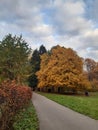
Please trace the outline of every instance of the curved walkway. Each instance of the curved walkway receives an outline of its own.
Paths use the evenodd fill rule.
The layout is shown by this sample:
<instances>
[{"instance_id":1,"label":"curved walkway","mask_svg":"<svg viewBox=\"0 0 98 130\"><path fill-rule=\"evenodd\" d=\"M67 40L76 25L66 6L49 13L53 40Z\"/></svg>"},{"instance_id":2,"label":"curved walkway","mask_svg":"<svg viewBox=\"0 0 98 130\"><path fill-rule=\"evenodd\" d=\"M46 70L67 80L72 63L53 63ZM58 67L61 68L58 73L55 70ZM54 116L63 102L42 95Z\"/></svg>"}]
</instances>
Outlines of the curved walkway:
<instances>
[{"instance_id":1,"label":"curved walkway","mask_svg":"<svg viewBox=\"0 0 98 130\"><path fill-rule=\"evenodd\" d=\"M73 111L54 102L50 100L45 97L35 93L33 93L33 98L32 100L38 115L40 126L40 130L98 130L98 121L92 119L88 117Z\"/></svg>"}]
</instances>

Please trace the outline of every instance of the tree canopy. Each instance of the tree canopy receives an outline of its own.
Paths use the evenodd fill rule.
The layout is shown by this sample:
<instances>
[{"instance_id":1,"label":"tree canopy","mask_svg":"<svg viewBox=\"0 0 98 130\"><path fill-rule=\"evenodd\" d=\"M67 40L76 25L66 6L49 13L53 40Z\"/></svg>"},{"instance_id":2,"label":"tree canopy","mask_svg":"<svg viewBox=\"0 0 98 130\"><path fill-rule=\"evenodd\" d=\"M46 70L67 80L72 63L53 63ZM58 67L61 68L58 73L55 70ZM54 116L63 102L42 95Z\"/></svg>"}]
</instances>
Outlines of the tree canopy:
<instances>
[{"instance_id":1,"label":"tree canopy","mask_svg":"<svg viewBox=\"0 0 98 130\"><path fill-rule=\"evenodd\" d=\"M17 82L21 82L26 79L29 74L29 72L30 66L28 61L30 60L28 58L31 52L31 50L28 45L22 38L22 36L16 37L18 36L13 36L10 34L9 34L4 37L4 38L0 43L0 79L1 81L5 79L16 80Z\"/></svg>"},{"instance_id":2,"label":"tree canopy","mask_svg":"<svg viewBox=\"0 0 98 130\"><path fill-rule=\"evenodd\" d=\"M33 75L30 75L28 80L29 82L29 86L33 88L34 89L37 87L38 81L36 74L36 72L40 70L40 64L41 60L40 56L47 52L46 48L42 45L39 47L39 50L36 49L34 50L31 58L30 61L32 68L32 72L31 70L32 74Z\"/></svg>"},{"instance_id":3,"label":"tree canopy","mask_svg":"<svg viewBox=\"0 0 98 130\"><path fill-rule=\"evenodd\" d=\"M44 45L41 45L39 49L39 54L41 55L47 52L47 51Z\"/></svg>"},{"instance_id":4,"label":"tree canopy","mask_svg":"<svg viewBox=\"0 0 98 130\"><path fill-rule=\"evenodd\" d=\"M38 87L42 88L47 87L62 87L66 89L77 90L82 90L87 87L87 80L83 75L83 63L82 58L77 55L77 53L70 48L66 48L58 46L56 46L51 49L50 54L43 54L41 57L41 65L40 69L37 73L38 78L39 82Z\"/></svg>"},{"instance_id":5,"label":"tree canopy","mask_svg":"<svg viewBox=\"0 0 98 130\"><path fill-rule=\"evenodd\" d=\"M98 62L94 61L93 59L87 58L86 58L84 62L86 68L88 80L89 80L92 86L93 91L94 90L98 90Z\"/></svg>"},{"instance_id":6,"label":"tree canopy","mask_svg":"<svg viewBox=\"0 0 98 130\"><path fill-rule=\"evenodd\" d=\"M38 87L43 88L63 88L67 90L80 90L89 89L91 85L94 86L98 86L98 63L93 60L89 58L88 58L83 61L83 58L79 57L77 53L72 49L59 46L59 45L52 47L52 49L48 51L46 49L42 44L37 51L37 49L34 50L32 55L30 59L31 50L26 41L22 39L22 36L13 36L9 34L4 37L2 41L0 41L0 82L1 82L6 79L15 80L18 82L24 82L27 78L29 82L29 86L33 87L34 88L38 86ZM84 73L83 67L84 63L87 71Z\"/></svg>"}]
</instances>

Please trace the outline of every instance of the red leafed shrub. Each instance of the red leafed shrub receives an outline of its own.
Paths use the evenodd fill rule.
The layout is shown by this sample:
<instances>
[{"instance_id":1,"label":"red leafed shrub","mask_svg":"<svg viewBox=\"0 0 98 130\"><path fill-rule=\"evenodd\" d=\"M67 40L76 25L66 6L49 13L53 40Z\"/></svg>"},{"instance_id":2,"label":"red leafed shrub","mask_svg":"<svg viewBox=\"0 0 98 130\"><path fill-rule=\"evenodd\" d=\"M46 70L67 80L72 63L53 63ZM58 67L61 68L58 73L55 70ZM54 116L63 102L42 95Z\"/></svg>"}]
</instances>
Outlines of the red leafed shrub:
<instances>
[{"instance_id":1,"label":"red leafed shrub","mask_svg":"<svg viewBox=\"0 0 98 130\"><path fill-rule=\"evenodd\" d=\"M14 116L16 115L19 110L25 107L29 104L30 101L32 96L32 92L30 88L26 86L17 85L15 82L16 81L7 81L3 82L0 86L0 130L5 130L12 129L10 128L13 121Z\"/></svg>"},{"instance_id":2,"label":"red leafed shrub","mask_svg":"<svg viewBox=\"0 0 98 130\"><path fill-rule=\"evenodd\" d=\"M6 101L7 95L1 88L0 90L0 105L4 103Z\"/></svg>"}]
</instances>

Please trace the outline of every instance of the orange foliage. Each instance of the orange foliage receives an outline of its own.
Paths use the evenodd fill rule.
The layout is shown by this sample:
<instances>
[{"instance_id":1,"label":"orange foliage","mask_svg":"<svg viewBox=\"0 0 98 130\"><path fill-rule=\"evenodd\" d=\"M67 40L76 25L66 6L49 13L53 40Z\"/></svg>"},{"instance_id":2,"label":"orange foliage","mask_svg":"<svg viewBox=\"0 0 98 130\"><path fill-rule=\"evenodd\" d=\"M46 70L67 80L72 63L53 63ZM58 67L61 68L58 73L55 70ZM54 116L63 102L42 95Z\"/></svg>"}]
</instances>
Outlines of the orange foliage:
<instances>
[{"instance_id":1,"label":"orange foliage","mask_svg":"<svg viewBox=\"0 0 98 130\"><path fill-rule=\"evenodd\" d=\"M86 59L85 60L85 65L87 69L87 75L88 79L90 82L92 87L92 91L98 91L98 62L96 62L92 59L88 58Z\"/></svg>"},{"instance_id":2,"label":"orange foliage","mask_svg":"<svg viewBox=\"0 0 98 130\"><path fill-rule=\"evenodd\" d=\"M41 59L41 68L39 72L37 72L37 74L39 82L38 87L42 88L45 87L62 87L76 90L82 90L89 87L84 84L87 84L87 80L86 79L83 75L83 65L82 58L77 55L77 53L70 48L66 48L58 46L56 46L51 50L51 54L50 55L46 54L42 55Z\"/></svg>"}]
</instances>

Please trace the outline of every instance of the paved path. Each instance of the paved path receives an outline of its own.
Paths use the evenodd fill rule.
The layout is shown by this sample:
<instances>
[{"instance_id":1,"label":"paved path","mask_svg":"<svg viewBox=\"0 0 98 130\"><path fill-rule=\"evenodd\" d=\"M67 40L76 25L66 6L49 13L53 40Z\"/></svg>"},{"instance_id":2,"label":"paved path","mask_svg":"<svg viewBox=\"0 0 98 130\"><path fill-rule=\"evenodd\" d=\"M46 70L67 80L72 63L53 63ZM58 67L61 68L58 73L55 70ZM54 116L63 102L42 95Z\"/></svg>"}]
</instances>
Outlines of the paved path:
<instances>
[{"instance_id":1,"label":"paved path","mask_svg":"<svg viewBox=\"0 0 98 130\"><path fill-rule=\"evenodd\" d=\"M40 130L98 130L98 121L92 119L88 117L73 111L54 102L46 98L45 97L35 93L33 93L33 103L35 107L38 114L38 116L40 124Z\"/></svg>"}]
</instances>

